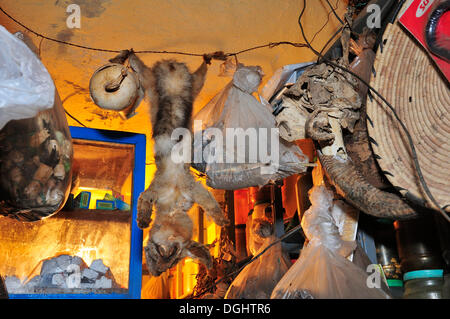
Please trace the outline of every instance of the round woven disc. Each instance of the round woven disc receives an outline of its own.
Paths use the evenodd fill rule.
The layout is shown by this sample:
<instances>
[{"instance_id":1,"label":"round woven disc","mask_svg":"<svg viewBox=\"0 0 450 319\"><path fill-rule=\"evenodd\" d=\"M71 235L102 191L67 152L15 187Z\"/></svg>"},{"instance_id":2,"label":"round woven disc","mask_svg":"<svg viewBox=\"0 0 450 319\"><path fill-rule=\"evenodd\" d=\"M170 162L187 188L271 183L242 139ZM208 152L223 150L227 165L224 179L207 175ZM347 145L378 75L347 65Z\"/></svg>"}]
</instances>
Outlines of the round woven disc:
<instances>
[{"instance_id":1,"label":"round woven disc","mask_svg":"<svg viewBox=\"0 0 450 319\"><path fill-rule=\"evenodd\" d=\"M433 196L441 207L450 211L450 174L450 87L438 70L434 63L418 42L409 35L397 22L388 26L383 36L384 45L382 51L378 50L374 66L376 71L376 76L371 78L371 85L393 106L412 137L424 178ZM381 168L393 186L397 187L404 196L415 199L429 207L436 208L427 198L420 183L414 164L410 147L405 133L385 103L373 94L373 99L367 99L368 130L369 136L373 139L372 146L376 158Z\"/></svg>"}]
</instances>

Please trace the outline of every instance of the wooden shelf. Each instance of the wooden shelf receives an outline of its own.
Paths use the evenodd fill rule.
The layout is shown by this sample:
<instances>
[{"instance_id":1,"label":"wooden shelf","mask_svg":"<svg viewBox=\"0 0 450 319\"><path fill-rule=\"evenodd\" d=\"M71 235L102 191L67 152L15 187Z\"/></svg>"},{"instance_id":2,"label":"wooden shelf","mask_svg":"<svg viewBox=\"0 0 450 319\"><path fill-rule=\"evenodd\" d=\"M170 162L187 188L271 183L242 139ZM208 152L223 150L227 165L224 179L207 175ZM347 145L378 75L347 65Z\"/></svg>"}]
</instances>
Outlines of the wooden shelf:
<instances>
[{"instance_id":1,"label":"wooden shelf","mask_svg":"<svg viewBox=\"0 0 450 319\"><path fill-rule=\"evenodd\" d=\"M83 220L102 221L106 220L109 221L122 222L126 223L130 222L131 216L132 215L130 210L125 211L121 210L110 210L88 209L77 209L73 210L63 210L59 212L50 218L62 218L72 220Z\"/></svg>"}]
</instances>

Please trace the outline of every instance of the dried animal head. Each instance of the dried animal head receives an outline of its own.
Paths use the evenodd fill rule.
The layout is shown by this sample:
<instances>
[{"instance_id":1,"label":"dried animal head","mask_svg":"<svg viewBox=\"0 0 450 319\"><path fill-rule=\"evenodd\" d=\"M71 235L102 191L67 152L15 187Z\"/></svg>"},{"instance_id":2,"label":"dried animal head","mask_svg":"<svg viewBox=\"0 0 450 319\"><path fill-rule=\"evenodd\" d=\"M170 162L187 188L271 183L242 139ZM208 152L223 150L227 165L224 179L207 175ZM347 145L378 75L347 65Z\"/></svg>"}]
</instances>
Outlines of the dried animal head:
<instances>
[{"instance_id":1,"label":"dried animal head","mask_svg":"<svg viewBox=\"0 0 450 319\"><path fill-rule=\"evenodd\" d=\"M283 105L284 109L277 115L277 124L280 129L280 135L288 141L308 136L319 141L324 141L333 142L334 137L329 128L328 115L338 119L342 127L347 129L352 133L356 122L360 118L359 110L361 106L361 99L358 93L357 88L358 84L357 79L342 72L325 63L315 65L311 66L298 78L296 83L283 94ZM337 63L343 63L341 60Z\"/></svg>"},{"instance_id":2,"label":"dried animal head","mask_svg":"<svg viewBox=\"0 0 450 319\"><path fill-rule=\"evenodd\" d=\"M287 97L283 97L283 109L275 118L277 127L279 128L280 137L289 142L305 138L305 123L309 115L308 111L297 105L293 99Z\"/></svg>"},{"instance_id":3,"label":"dried animal head","mask_svg":"<svg viewBox=\"0 0 450 319\"><path fill-rule=\"evenodd\" d=\"M207 248L203 245L192 240L192 231L193 225L191 220L184 210L170 215L157 216L150 231L148 243L144 249L148 269L153 276L157 276L174 266L181 260L186 257L190 257L199 261L209 268L212 266L212 258Z\"/></svg>"}]
</instances>

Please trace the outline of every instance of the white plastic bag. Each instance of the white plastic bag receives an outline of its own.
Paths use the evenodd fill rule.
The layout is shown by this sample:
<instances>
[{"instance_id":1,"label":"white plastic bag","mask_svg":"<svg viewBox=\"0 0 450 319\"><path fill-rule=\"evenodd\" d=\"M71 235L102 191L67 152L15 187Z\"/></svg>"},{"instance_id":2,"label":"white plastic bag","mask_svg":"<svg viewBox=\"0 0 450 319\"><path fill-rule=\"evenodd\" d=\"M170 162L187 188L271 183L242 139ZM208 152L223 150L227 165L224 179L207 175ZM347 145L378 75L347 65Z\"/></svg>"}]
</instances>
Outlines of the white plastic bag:
<instances>
[{"instance_id":1,"label":"white plastic bag","mask_svg":"<svg viewBox=\"0 0 450 319\"><path fill-rule=\"evenodd\" d=\"M271 247L257 259L245 267L238 275L231 284L225 296L225 299L268 299L278 282L288 270L291 264L286 255L283 253L281 243L277 243ZM272 243L277 240L276 236L272 235L265 239L263 244L255 255L257 255Z\"/></svg>"},{"instance_id":2,"label":"white plastic bag","mask_svg":"<svg viewBox=\"0 0 450 319\"><path fill-rule=\"evenodd\" d=\"M0 145L0 214L21 221L37 221L54 214L61 210L69 195L72 178L73 144L67 120L61 100L50 76L38 58L37 51L31 40L26 35L19 32L13 36L0 26L0 122L1 126Z\"/></svg>"},{"instance_id":3,"label":"white plastic bag","mask_svg":"<svg viewBox=\"0 0 450 319\"><path fill-rule=\"evenodd\" d=\"M38 57L29 49L25 43L7 31L4 27L0 25L0 127L1 130L7 122L14 119L24 119L33 117L40 111L53 107L54 103L55 87L51 77Z\"/></svg>"},{"instance_id":4,"label":"white plastic bag","mask_svg":"<svg viewBox=\"0 0 450 319\"><path fill-rule=\"evenodd\" d=\"M338 229L332 216L333 202L333 194L323 186L315 186L310 192L310 199L312 206L306 211L302 220L302 227L309 241L302 250L299 258L279 282L271 295L271 299L385 299L391 297L379 288L369 288L367 281L369 274L345 258L356 248L355 242L346 242L341 240Z\"/></svg>"},{"instance_id":5,"label":"white plastic bag","mask_svg":"<svg viewBox=\"0 0 450 319\"><path fill-rule=\"evenodd\" d=\"M256 65L247 67L239 64L236 69L232 81L203 108L194 117L194 150L193 167L206 174L208 178L207 183L210 187L230 190L264 185L273 180L281 179L307 170L303 163L308 163L308 159L295 144L286 144L279 139L274 117L268 105L263 105L251 94L257 90L262 78L262 69ZM234 143L228 142L234 139Z\"/></svg>"},{"instance_id":6,"label":"white plastic bag","mask_svg":"<svg viewBox=\"0 0 450 319\"><path fill-rule=\"evenodd\" d=\"M248 216L246 224L246 242L247 252L252 255L255 256L264 244L267 238L272 234L273 230L273 222L271 216L269 217L266 213L266 208L270 208L271 205L270 203L260 203L255 205L252 213ZM270 209L270 215L272 214Z\"/></svg>"}]
</instances>

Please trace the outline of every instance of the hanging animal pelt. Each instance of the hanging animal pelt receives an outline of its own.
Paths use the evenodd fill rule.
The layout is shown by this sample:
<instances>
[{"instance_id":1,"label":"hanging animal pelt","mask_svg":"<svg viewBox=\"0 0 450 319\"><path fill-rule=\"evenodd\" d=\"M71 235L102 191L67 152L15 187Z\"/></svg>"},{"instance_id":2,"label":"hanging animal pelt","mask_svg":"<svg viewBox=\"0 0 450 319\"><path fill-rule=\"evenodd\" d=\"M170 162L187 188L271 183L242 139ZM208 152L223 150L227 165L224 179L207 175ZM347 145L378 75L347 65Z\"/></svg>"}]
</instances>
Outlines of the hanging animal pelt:
<instances>
[{"instance_id":1,"label":"hanging animal pelt","mask_svg":"<svg viewBox=\"0 0 450 319\"><path fill-rule=\"evenodd\" d=\"M185 257L190 257L198 260L210 268L212 264L212 258L207 248L203 245L192 240L193 224L186 212L196 203L201 206L217 225L224 226L229 223L212 194L190 173L190 163L175 163L171 157L172 148L183 139L175 140L171 138L173 131L178 128L184 128L191 131L191 122L193 102L203 86L211 55L205 55L203 64L192 74L185 64L172 60L163 60L156 63L153 67L149 68L132 52L128 51L121 56L128 56L131 68L138 74L139 82L150 105L150 113L153 132L155 162L157 169L150 185L139 197L137 222L139 227L143 229L149 227L152 217L153 207L156 211L145 250L147 266L152 275L158 276L163 272L172 267Z\"/></svg>"}]
</instances>

